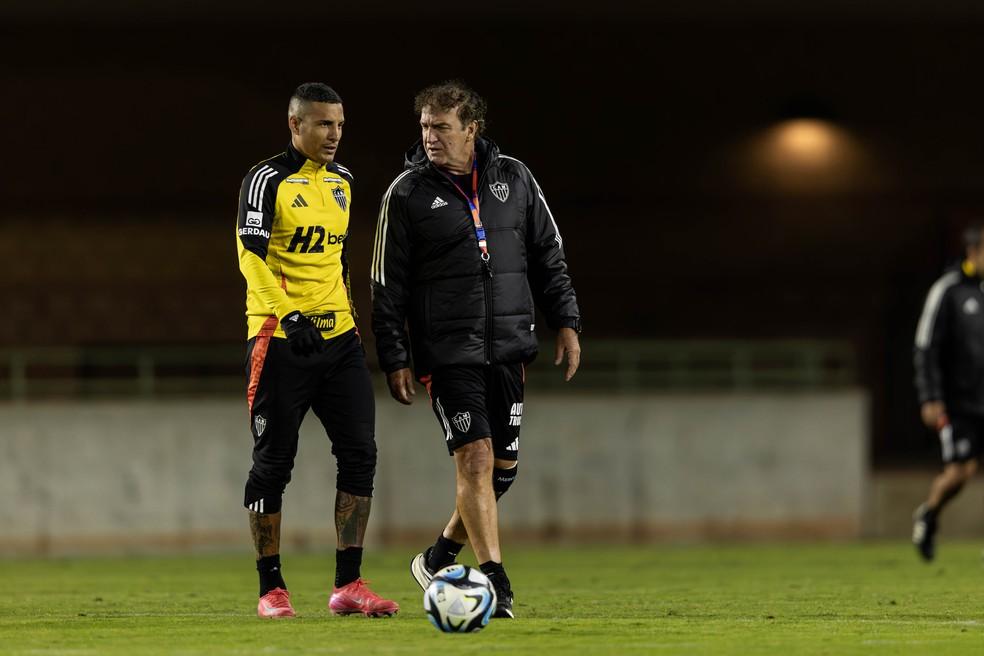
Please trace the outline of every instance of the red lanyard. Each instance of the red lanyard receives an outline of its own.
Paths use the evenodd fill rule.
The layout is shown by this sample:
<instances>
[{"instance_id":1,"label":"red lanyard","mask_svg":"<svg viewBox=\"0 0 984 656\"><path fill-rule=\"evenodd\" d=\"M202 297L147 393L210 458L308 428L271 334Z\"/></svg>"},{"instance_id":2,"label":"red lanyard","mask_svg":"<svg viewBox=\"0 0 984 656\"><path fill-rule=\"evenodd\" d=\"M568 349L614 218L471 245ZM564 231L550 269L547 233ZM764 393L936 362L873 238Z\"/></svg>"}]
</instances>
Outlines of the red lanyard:
<instances>
[{"instance_id":1,"label":"red lanyard","mask_svg":"<svg viewBox=\"0 0 984 656\"><path fill-rule=\"evenodd\" d=\"M472 181L472 195L470 196L456 182L453 177L445 173L445 175L458 191L467 201L472 215L478 244L483 262L488 264L490 257L487 245L485 230L480 218L478 190L478 170L477 153L473 153Z\"/></svg>"}]
</instances>

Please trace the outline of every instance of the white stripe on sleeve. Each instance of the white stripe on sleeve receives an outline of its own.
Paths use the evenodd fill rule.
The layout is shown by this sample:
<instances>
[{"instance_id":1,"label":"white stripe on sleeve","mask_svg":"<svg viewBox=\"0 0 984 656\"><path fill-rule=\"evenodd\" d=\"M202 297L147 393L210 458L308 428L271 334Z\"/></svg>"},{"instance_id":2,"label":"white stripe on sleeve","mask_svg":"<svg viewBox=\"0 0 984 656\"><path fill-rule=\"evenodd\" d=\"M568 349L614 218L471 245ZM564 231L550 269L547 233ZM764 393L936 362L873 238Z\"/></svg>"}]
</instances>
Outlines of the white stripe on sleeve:
<instances>
[{"instance_id":1,"label":"white stripe on sleeve","mask_svg":"<svg viewBox=\"0 0 984 656\"><path fill-rule=\"evenodd\" d=\"M547 202L541 187L536 180L528 166L521 161L513 157L504 155L499 155L499 157L511 160L517 162L525 168L534 184L536 191L546 210L555 231L555 240L560 248L562 246L563 241L557 224Z\"/></svg>"},{"instance_id":2,"label":"white stripe on sleeve","mask_svg":"<svg viewBox=\"0 0 984 656\"><path fill-rule=\"evenodd\" d=\"M960 273L952 271L939 278L928 293L918 325L915 342L916 347L922 349L928 348L932 341L934 328L941 304L946 291L960 281Z\"/></svg>"},{"instance_id":3,"label":"white stripe on sleeve","mask_svg":"<svg viewBox=\"0 0 984 656\"><path fill-rule=\"evenodd\" d=\"M385 286L385 261L386 234L388 227L389 204L392 193L397 184L413 170L411 169L405 171L395 178L384 195L378 218L374 247L373 259L371 269L371 275L374 281Z\"/></svg>"},{"instance_id":4,"label":"white stripe on sleeve","mask_svg":"<svg viewBox=\"0 0 984 656\"><path fill-rule=\"evenodd\" d=\"M254 199L257 186L263 177L273 169L267 165L263 165L255 172L252 178L247 197L250 205L258 209L258 208Z\"/></svg>"},{"instance_id":5,"label":"white stripe on sleeve","mask_svg":"<svg viewBox=\"0 0 984 656\"><path fill-rule=\"evenodd\" d=\"M266 187L269 180L276 175L276 171L272 169L263 175L265 176L258 186L255 201L253 205L257 210L262 210L261 204L264 196Z\"/></svg>"}]
</instances>

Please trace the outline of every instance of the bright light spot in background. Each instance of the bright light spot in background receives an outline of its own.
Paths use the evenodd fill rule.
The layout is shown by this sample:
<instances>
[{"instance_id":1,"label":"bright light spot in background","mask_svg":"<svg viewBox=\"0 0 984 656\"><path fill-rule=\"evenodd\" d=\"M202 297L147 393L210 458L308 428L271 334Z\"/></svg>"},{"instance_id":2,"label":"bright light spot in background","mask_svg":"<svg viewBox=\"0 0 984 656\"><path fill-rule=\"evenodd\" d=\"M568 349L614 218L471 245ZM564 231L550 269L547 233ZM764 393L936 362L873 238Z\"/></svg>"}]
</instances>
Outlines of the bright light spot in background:
<instances>
[{"instance_id":1,"label":"bright light spot in background","mask_svg":"<svg viewBox=\"0 0 984 656\"><path fill-rule=\"evenodd\" d=\"M846 129L832 122L814 118L798 118L781 122L755 135L736 151L733 158L735 180L747 189L760 193L804 194L808 195L849 192L879 186L879 175L874 166L872 158L860 140Z\"/></svg>"},{"instance_id":2,"label":"bright light spot in background","mask_svg":"<svg viewBox=\"0 0 984 656\"><path fill-rule=\"evenodd\" d=\"M825 121L814 119L796 119L782 123L773 129L774 148L779 152L775 154L809 165L820 165L836 157L839 137L835 128Z\"/></svg>"}]
</instances>

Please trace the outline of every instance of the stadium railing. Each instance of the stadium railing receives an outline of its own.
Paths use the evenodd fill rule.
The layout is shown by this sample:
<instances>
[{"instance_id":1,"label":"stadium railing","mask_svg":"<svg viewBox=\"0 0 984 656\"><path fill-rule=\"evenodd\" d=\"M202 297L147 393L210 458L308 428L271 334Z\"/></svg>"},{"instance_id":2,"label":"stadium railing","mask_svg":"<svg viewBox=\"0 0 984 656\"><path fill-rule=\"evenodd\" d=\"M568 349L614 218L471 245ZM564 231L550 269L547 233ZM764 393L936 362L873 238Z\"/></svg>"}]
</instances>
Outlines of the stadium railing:
<instances>
[{"instance_id":1,"label":"stadium railing","mask_svg":"<svg viewBox=\"0 0 984 656\"><path fill-rule=\"evenodd\" d=\"M786 339L782 340L585 340L583 358L574 389L630 392L650 390L712 390L811 389L844 387L858 384L857 356L850 343L830 340ZM109 346L0 349L0 399L13 400L102 397L125 397L146 398L242 394L244 382L244 347L240 344L197 346ZM562 378L552 366L552 343L544 341L539 359L530 367L529 386L538 389L554 389L564 386ZM382 384L382 376L373 376L378 386Z\"/></svg>"}]
</instances>

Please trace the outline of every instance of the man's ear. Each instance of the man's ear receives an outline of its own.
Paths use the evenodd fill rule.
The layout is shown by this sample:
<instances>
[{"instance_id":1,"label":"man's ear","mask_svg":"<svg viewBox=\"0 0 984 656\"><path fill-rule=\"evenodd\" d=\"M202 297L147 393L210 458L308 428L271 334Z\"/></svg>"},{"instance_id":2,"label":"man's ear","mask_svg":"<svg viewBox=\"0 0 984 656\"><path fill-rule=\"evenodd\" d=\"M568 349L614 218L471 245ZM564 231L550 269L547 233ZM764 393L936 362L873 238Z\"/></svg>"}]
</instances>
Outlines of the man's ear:
<instances>
[{"instance_id":1,"label":"man's ear","mask_svg":"<svg viewBox=\"0 0 984 656\"><path fill-rule=\"evenodd\" d=\"M299 125L301 121L300 117L294 116L288 116L288 123L291 133L295 135L299 133Z\"/></svg>"}]
</instances>

